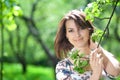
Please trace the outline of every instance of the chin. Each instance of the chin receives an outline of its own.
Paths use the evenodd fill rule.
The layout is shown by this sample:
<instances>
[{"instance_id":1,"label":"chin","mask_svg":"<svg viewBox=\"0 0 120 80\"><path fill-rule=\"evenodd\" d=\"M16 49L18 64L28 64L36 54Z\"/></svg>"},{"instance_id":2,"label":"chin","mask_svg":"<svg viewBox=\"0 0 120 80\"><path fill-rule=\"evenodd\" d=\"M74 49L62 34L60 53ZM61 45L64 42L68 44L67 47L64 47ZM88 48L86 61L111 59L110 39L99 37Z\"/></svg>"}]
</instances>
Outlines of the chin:
<instances>
[{"instance_id":1,"label":"chin","mask_svg":"<svg viewBox=\"0 0 120 80\"><path fill-rule=\"evenodd\" d=\"M76 48L81 48L85 46L82 45L78 45L80 46L76 46Z\"/></svg>"},{"instance_id":2,"label":"chin","mask_svg":"<svg viewBox=\"0 0 120 80\"><path fill-rule=\"evenodd\" d=\"M89 44L81 44L79 45L75 46L78 48L87 46Z\"/></svg>"}]
</instances>

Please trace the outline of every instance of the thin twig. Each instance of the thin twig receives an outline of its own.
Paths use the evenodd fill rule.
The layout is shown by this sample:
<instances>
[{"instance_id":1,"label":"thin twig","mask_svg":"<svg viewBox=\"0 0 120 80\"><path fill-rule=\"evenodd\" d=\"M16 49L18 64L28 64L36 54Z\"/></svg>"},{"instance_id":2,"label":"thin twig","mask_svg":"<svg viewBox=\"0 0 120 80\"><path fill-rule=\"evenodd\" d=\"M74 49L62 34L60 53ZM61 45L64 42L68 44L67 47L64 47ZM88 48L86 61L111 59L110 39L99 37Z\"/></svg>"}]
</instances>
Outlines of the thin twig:
<instances>
[{"instance_id":1,"label":"thin twig","mask_svg":"<svg viewBox=\"0 0 120 80\"><path fill-rule=\"evenodd\" d=\"M110 19L109 17L100 18L98 17L94 17L97 19L101 20Z\"/></svg>"},{"instance_id":2,"label":"thin twig","mask_svg":"<svg viewBox=\"0 0 120 80\"><path fill-rule=\"evenodd\" d=\"M109 25L114 13L117 6L117 4L119 0L117 0L112 12L112 13L108 22L106 28L105 28L103 33L97 46L97 48L98 48L101 42L103 37L104 37L106 30L109 29Z\"/></svg>"}]
</instances>

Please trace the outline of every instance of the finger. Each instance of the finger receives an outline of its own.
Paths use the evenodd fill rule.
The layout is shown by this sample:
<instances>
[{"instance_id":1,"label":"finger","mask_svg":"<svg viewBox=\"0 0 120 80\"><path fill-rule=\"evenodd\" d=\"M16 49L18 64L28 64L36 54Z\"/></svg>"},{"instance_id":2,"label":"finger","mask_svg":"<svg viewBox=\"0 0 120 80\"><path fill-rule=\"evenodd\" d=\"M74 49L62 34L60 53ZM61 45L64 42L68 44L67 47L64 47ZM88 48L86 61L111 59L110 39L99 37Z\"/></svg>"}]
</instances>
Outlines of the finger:
<instances>
[{"instance_id":1,"label":"finger","mask_svg":"<svg viewBox=\"0 0 120 80\"><path fill-rule=\"evenodd\" d=\"M103 53L102 49L100 47L96 49L96 52L101 53Z\"/></svg>"},{"instance_id":2,"label":"finger","mask_svg":"<svg viewBox=\"0 0 120 80\"><path fill-rule=\"evenodd\" d=\"M101 58L102 58L102 54L100 53L96 55L96 57Z\"/></svg>"},{"instance_id":3,"label":"finger","mask_svg":"<svg viewBox=\"0 0 120 80\"><path fill-rule=\"evenodd\" d=\"M98 59L100 55L98 55L98 53L95 49L95 52L93 54L93 59L94 61L98 60Z\"/></svg>"},{"instance_id":4,"label":"finger","mask_svg":"<svg viewBox=\"0 0 120 80\"><path fill-rule=\"evenodd\" d=\"M102 57L99 61L99 67L100 65L102 69L104 67L103 63L103 59Z\"/></svg>"},{"instance_id":5,"label":"finger","mask_svg":"<svg viewBox=\"0 0 120 80\"><path fill-rule=\"evenodd\" d=\"M96 48L94 52L97 53L96 56L97 54L97 58L99 53L100 55L99 56L100 58L103 57L103 52L101 48Z\"/></svg>"},{"instance_id":6,"label":"finger","mask_svg":"<svg viewBox=\"0 0 120 80\"><path fill-rule=\"evenodd\" d=\"M90 55L93 60L94 56L95 50L91 51L91 54Z\"/></svg>"},{"instance_id":7,"label":"finger","mask_svg":"<svg viewBox=\"0 0 120 80\"><path fill-rule=\"evenodd\" d=\"M91 51L90 55L90 59L95 61L96 59L97 54L98 56L97 47L95 50Z\"/></svg>"}]
</instances>

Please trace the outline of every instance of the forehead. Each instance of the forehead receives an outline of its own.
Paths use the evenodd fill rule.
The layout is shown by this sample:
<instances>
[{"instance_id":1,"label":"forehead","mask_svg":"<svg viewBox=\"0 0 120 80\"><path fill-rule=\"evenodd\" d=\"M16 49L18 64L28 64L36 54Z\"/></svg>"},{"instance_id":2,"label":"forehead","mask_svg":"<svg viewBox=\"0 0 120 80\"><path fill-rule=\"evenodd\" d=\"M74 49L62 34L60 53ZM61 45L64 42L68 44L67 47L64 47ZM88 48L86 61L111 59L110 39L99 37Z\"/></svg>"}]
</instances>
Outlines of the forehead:
<instances>
[{"instance_id":1,"label":"forehead","mask_svg":"<svg viewBox=\"0 0 120 80\"><path fill-rule=\"evenodd\" d=\"M76 20L70 19L68 20L67 20L65 24L66 28L76 28L77 26L77 28L81 26L77 24L78 23L74 21Z\"/></svg>"}]
</instances>

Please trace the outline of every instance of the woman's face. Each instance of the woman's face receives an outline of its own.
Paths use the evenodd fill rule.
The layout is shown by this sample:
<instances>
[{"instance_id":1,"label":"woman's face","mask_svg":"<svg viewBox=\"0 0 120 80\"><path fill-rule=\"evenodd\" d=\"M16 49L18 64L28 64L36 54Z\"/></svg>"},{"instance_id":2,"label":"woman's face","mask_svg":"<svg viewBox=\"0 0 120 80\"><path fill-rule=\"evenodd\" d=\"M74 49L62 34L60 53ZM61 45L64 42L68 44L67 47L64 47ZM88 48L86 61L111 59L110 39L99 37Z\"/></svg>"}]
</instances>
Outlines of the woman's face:
<instances>
[{"instance_id":1,"label":"woman's face","mask_svg":"<svg viewBox=\"0 0 120 80\"><path fill-rule=\"evenodd\" d=\"M66 36L71 44L77 49L87 46L88 46L89 35L89 31L88 28L84 29L81 29L79 25L75 24L74 20L70 19L71 20L67 20L66 25Z\"/></svg>"}]
</instances>

